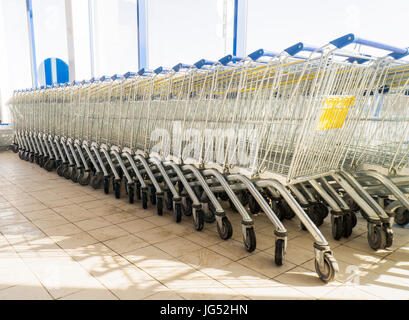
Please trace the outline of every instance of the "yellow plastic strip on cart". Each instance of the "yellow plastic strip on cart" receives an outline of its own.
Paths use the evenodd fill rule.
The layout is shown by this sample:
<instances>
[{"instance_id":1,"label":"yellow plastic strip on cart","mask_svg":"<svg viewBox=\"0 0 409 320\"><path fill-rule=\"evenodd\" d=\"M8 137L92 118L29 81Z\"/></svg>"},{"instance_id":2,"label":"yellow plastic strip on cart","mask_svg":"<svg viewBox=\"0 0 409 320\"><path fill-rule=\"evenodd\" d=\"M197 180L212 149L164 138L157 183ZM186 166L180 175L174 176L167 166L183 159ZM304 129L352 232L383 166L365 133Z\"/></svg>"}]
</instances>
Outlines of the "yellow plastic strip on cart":
<instances>
[{"instance_id":1,"label":"yellow plastic strip on cart","mask_svg":"<svg viewBox=\"0 0 409 320\"><path fill-rule=\"evenodd\" d=\"M323 102L321 115L317 126L317 130L326 130L333 129L342 128L349 110L349 108L353 106L356 98L352 96L341 96L333 95L325 98Z\"/></svg>"}]
</instances>

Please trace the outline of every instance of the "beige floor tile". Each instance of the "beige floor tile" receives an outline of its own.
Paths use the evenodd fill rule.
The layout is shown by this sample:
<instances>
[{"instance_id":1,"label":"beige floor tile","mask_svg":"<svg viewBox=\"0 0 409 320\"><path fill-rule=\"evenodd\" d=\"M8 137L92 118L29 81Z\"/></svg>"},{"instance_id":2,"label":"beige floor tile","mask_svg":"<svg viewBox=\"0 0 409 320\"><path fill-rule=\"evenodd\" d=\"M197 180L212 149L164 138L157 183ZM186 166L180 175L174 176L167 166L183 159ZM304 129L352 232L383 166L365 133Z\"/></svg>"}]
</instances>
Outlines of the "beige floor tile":
<instances>
[{"instance_id":1,"label":"beige floor tile","mask_svg":"<svg viewBox=\"0 0 409 320\"><path fill-rule=\"evenodd\" d=\"M209 247L216 244L220 243L224 241L216 234L215 233L211 234L206 233L202 232L193 232L195 233L191 233L181 236L187 241L195 243L204 247Z\"/></svg>"},{"instance_id":2,"label":"beige floor tile","mask_svg":"<svg viewBox=\"0 0 409 320\"><path fill-rule=\"evenodd\" d=\"M124 223L118 224L118 226L125 230L129 232L137 235L140 232L152 229L156 227L156 225L143 219L136 219L138 220L134 220Z\"/></svg>"},{"instance_id":3,"label":"beige floor tile","mask_svg":"<svg viewBox=\"0 0 409 320\"><path fill-rule=\"evenodd\" d=\"M88 220L83 220L76 222L76 225L85 231L88 231L100 228L105 227L112 225L112 223L106 220L101 217L94 217L96 218L86 219Z\"/></svg>"},{"instance_id":4,"label":"beige floor tile","mask_svg":"<svg viewBox=\"0 0 409 320\"><path fill-rule=\"evenodd\" d=\"M132 251L136 249L144 247L149 245L148 243L137 237L133 235L127 235L113 239L105 241L104 244L116 252L120 254L127 252Z\"/></svg>"},{"instance_id":5,"label":"beige floor tile","mask_svg":"<svg viewBox=\"0 0 409 320\"><path fill-rule=\"evenodd\" d=\"M191 243L186 242L185 239L184 239L180 237L176 237L178 238L173 238L168 240L156 243L155 246L169 254L173 256L174 257L179 257L187 253L188 252L196 251L202 248L201 246Z\"/></svg>"},{"instance_id":6,"label":"beige floor tile","mask_svg":"<svg viewBox=\"0 0 409 320\"><path fill-rule=\"evenodd\" d=\"M233 261L206 248L202 248L191 252L180 257L179 256L179 260L195 268L204 268L209 267L218 268L228 264Z\"/></svg>"},{"instance_id":7,"label":"beige floor tile","mask_svg":"<svg viewBox=\"0 0 409 320\"><path fill-rule=\"evenodd\" d=\"M378 297L362 290L354 286L341 286L325 294L321 299L330 300L379 300L382 299Z\"/></svg>"},{"instance_id":8,"label":"beige floor tile","mask_svg":"<svg viewBox=\"0 0 409 320\"><path fill-rule=\"evenodd\" d=\"M186 220L184 223L173 223L162 226L162 228L163 228L179 236L183 236L188 234L190 233L197 232L194 228L191 222L188 222L187 224Z\"/></svg>"},{"instance_id":9,"label":"beige floor tile","mask_svg":"<svg viewBox=\"0 0 409 320\"><path fill-rule=\"evenodd\" d=\"M69 236L83 232L82 230L75 225L71 223L67 223L60 225L43 229L43 230L48 236L52 237L56 237L57 240L59 236L60 237Z\"/></svg>"},{"instance_id":10,"label":"beige floor tile","mask_svg":"<svg viewBox=\"0 0 409 320\"><path fill-rule=\"evenodd\" d=\"M238 261L239 263L260 273L269 277L275 277L295 267L291 262L285 261L282 266L276 266L274 262L274 258L270 255L263 252L258 252Z\"/></svg>"},{"instance_id":11,"label":"beige floor tile","mask_svg":"<svg viewBox=\"0 0 409 320\"><path fill-rule=\"evenodd\" d=\"M101 203L101 206L96 207L88 209L87 210L91 212L97 216L103 217L112 215L120 213L126 213L125 211L121 210L121 209L111 205L107 205L106 203L101 200L97 201ZM83 206L88 203L82 203L81 206ZM117 221L112 221L113 223L117 223ZM111 219L115 219L114 215ZM124 221L119 221L122 222Z\"/></svg>"},{"instance_id":12,"label":"beige floor tile","mask_svg":"<svg viewBox=\"0 0 409 320\"><path fill-rule=\"evenodd\" d=\"M24 215L26 218L32 221L43 219L51 218L57 216L59 216L56 212L50 209L44 209L42 210L33 211L29 212L25 212Z\"/></svg>"},{"instance_id":13,"label":"beige floor tile","mask_svg":"<svg viewBox=\"0 0 409 320\"><path fill-rule=\"evenodd\" d=\"M288 261L294 264L299 265L303 264L309 260L314 257L314 254L310 251L300 247L293 245L292 246L290 242L287 246L287 248L286 253L284 257L284 261ZM273 256L274 258L275 252L275 247L262 251Z\"/></svg>"},{"instance_id":14,"label":"beige floor tile","mask_svg":"<svg viewBox=\"0 0 409 320\"><path fill-rule=\"evenodd\" d=\"M52 298L43 287L39 284L38 286L29 286L19 285L11 287L6 289L0 290L0 300L48 300Z\"/></svg>"},{"instance_id":15,"label":"beige floor tile","mask_svg":"<svg viewBox=\"0 0 409 320\"><path fill-rule=\"evenodd\" d=\"M88 234L89 233L83 232L81 233L80 233L64 237L65 238L57 242L58 245L64 249L75 249L75 248L84 246L96 243L99 241L92 237Z\"/></svg>"},{"instance_id":16,"label":"beige floor tile","mask_svg":"<svg viewBox=\"0 0 409 320\"><path fill-rule=\"evenodd\" d=\"M179 295L174 292L169 290L170 291L167 291L159 292L145 298L143 299L146 300L164 300L168 301L171 300L183 300L183 298Z\"/></svg>"},{"instance_id":17,"label":"beige floor tile","mask_svg":"<svg viewBox=\"0 0 409 320\"><path fill-rule=\"evenodd\" d=\"M119 299L108 290L106 289L86 289L63 297L62 296L61 300L117 300Z\"/></svg>"},{"instance_id":18,"label":"beige floor tile","mask_svg":"<svg viewBox=\"0 0 409 320\"><path fill-rule=\"evenodd\" d=\"M114 224L119 224L128 222L139 218L132 214L131 213L125 212L121 210L121 212L111 214L102 216L106 219L106 220Z\"/></svg>"},{"instance_id":19,"label":"beige floor tile","mask_svg":"<svg viewBox=\"0 0 409 320\"><path fill-rule=\"evenodd\" d=\"M146 281L140 282L136 284L131 283L127 283L123 281L125 283L117 284L113 286L107 285L108 288L117 296L122 300L138 300L143 299L152 295L152 293L156 293L157 291L161 291L161 288L165 288L160 282L156 281Z\"/></svg>"},{"instance_id":20,"label":"beige floor tile","mask_svg":"<svg viewBox=\"0 0 409 320\"><path fill-rule=\"evenodd\" d=\"M382 257L377 256L373 253L362 251L352 248L345 246L340 246L333 250L334 255L337 260L343 261L352 265L355 265L360 268L366 268L371 266L371 265L380 261Z\"/></svg>"},{"instance_id":21,"label":"beige floor tile","mask_svg":"<svg viewBox=\"0 0 409 320\"><path fill-rule=\"evenodd\" d=\"M95 199L95 198L89 195L80 195L82 196L74 197L70 197L69 199L71 202L72 203L78 204L87 202L94 201Z\"/></svg>"},{"instance_id":22,"label":"beige floor tile","mask_svg":"<svg viewBox=\"0 0 409 320\"><path fill-rule=\"evenodd\" d=\"M145 241L151 244L155 244L156 243L165 241L178 237L178 236L173 233L172 232L162 228L163 227L157 227L150 229L136 233L138 234L136 235Z\"/></svg>"},{"instance_id":23,"label":"beige floor tile","mask_svg":"<svg viewBox=\"0 0 409 320\"><path fill-rule=\"evenodd\" d=\"M123 229L115 225L109 225L109 226L92 230L88 232L91 236L100 241L105 241L121 237L122 236L128 235L129 233Z\"/></svg>"},{"instance_id":24,"label":"beige floor tile","mask_svg":"<svg viewBox=\"0 0 409 320\"><path fill-rule=\"evenodd\" d=\"M409 246L405 247L403 247L395 251L386 257L388 259L396 261L409 261Z\"/></svg>"},{"instance_id":25,"label":"beige floor tile","mask_svg":"<svg viewBox=\"0 0 409 320\"><path fill-rule=\"evenodd\" d=\"M156 215L152 216L150 216L143 219L145 220L156 225L157 226L162 226L167 225L173 223L174 223L174 221L173 219L169 217L165 217Z\"/></svg>"},{"instance_id":26,"label":"beige floor tile","mask_svg":"<svg viewBox=\"0 0 409 320\"><path fill-rule=\"evenodd\" d=\"M52 217L43 218L45 219L39 219L32 222L41 229L44 230L61 225L67 224L69 221L62 217L57 215L56 215Z\"/></svg>"},{"instance_id":27,"label":"beige floor tile","mask_svg":"<svg viewBox=\"0 0 409 320\"><path fill-rule=\"evenodd\" d=\"M234 261L241 259L250 255L245 249L243 243L236 241L232 240L228 240L212 246L207 247L209 248L209 249L214 251L219 254L223 255L230 259Z\"/></svg>"}]
</instances>

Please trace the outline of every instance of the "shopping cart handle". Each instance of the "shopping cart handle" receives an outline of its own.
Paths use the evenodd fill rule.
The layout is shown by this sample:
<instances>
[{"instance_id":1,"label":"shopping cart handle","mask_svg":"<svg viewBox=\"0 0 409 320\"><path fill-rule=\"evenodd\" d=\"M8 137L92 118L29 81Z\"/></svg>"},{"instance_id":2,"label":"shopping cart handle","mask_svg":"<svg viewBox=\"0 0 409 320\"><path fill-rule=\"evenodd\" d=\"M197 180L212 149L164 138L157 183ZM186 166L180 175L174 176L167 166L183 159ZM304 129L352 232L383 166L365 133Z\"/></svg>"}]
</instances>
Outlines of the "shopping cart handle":
<instances>
[{"instance_id":1,"label":"shopping cart handle","mask_svg":"<svg viewBox=\"0 0 409 320\"><path fill-rule=\"evenodd\" d=\"M205 59L202 59L193 64L196 68L200 69L205 65L213 65L217 62L210 61Z\"/></svg>"},{"instance_id":2,"label":"shopping cart handle","mask_svg":"<svg viewBox=\"0 0 409 320\"><path fill-rule=\"evenodd\" d=\"M304 49L304 46L302 42L299 42L294 45L289 47L284 50L286 52L291 56L293 56L295 55Z\"/></svg>"},{"instance_id":3,"label":"shopping cart handle","mask_svg":"<svg viewBox=\"0 0 409 320\"><path fill-rule=\"evenodd\" d=\"M132 72L128 72L123 75L123 76L125 79L134 77L135 75L136 77L136 73Z\"/></svg>"},{"instance_id":4,"label":"shopping cart handle","mask_svg":"<svg viewBox=\"0 0 409 320\"><path fill-rule=\"evenodd\" d=\"M93 77L90 79L90 83L93 83L98 81L100 79Z\"/></svg>"},{"instance_id":5,"label":"shopping cart handle","mask_svg":"<svg viewBox=\"0 0 409 320\"><path fill-rule=\"evenodd\" d=\"M169 71L168 69L161 67L159 67L152 72L156 73L154 74L165 73Z\"/></svg>"},{"instance_id":6,"label":"shopping cart handle","mask_svg":"<svg viewBox=\"0 0 409 320\"><path fill-rule=\"evenodd\" d=\"M232 55L228 54L230 55L227 55L218 60L222 65L227 65L232 59Z\"/></svg>"},{"instance_id":7,"label":"shopping cart handle","mask_svg":"<svg viewBox=\"0 0 409 320\"><path fill-rule=\"evenodd\" d=\"M193 66L186 64L180 63L176 65L172 68L175 72L177 72L181 69L189 69Z\"/></svg>"},{"instance_id":8,"label":"shopping cart handle","mask_svg":"<svg viewBox=\"0 0 409 320\"><path fill-rule=\"evenodd\" d=\"M351 33L346 35L329 42L338 48L342 48L350 44L354 43L379 49L387 51L392 51L391 57L398 59L408 54L408 49L404 48L404 49L377 42L372 41L359 38L354 35Z\"/></svg>"},{"instance_id":9,"label":"shopping cart handle","mask_svg":"<svg viewBox=\"0 0 409 320\"><path fill-rule=\"evenodd\" d=\"M114 81L120 79L122 79L122 75L116 74L115 74L110 78Z\"/></svg>"},{"instance_id":10,"label":"shopping cart handle","mask_svg":"<svg viewBox=\"0 0 409 320\"><path fill-rule=\"evenodd\" d=\"M110 80L110 77L106 76L102 76L102 78L101 76L99 80L103 82L104 81Z\"/></svg>"},{"instance_id":11,"label":"shopping cart handle","mask_svg":"<svg viewBox=\"0 0 409 320\"><path fill-rule=\"evenodd\" d=\"M274 57L278 55L278 53L267 51L266 51L263 49L259 49L249 54L248 57L255 61L259 59L260 57L265 56L270 57Z\"/></svg>"},{"instance_id":12,"label":"shopping cart handle","mask_svg":"<svg viewBox=\"0 0 409 320\"><path fill-rule=\"evenodd\" d=\"M90 82L86 80L85 80L81 81L81 83L82 85L87 84Z\"/></svg>"}]
</instances>

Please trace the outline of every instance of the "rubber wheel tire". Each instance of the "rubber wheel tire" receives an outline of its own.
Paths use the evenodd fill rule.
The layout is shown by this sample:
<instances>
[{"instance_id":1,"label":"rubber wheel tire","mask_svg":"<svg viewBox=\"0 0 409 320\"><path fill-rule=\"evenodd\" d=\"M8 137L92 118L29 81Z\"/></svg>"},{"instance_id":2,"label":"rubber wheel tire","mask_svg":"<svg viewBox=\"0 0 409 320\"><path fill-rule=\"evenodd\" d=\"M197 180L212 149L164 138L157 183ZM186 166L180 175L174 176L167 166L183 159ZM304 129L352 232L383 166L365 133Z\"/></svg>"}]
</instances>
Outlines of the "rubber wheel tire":
<instances>
[{"instance_id":1,"label":"rubber wheel tire","mask_svg":"<svg viewBox=\"0 0 409 320\"><path fill-rule=\"evenodd\" d=\"M332 231L332 235L335 240L340 240L342 236L343 232L343 221L342 216L336 216L336 217L332 215L331 218Z\"/></svg>"},{"instance_id":2,"label":"rubber wheel tire","mask_svg":"<svg viewBox=\"0 0 409 320\"><path fill-rule=\"evenodd\" d=\"M104 177L102 173L97 173L91 180L91 186L95 189L100 189L102 186L103 180L104 182Z\"/></svg>"},{"instance_id":3,"label":"rubber wheel tire","mask_svg":"<svg viewBox=\"0 0 409 320\"><path fill-rule=\"evenodd\" d=\"M183 206L183 214L186 216L191 216L193 211L192 205L192 201L188 196L185 198L185 202L186 204L187 205Z\"/></svg>"},{"instance_id":4,"label":"rubber wheel tire","mask_svg":"<svg viewBox=\"0 0 409 320\"><path fill-rule=\"evenodd\" d=\"M219 193L219 195L218 195L220 199L222 199L224 201L228 201L229 199L228 195L226 193L222 192L223 193Z\"/></svg>"},{"instance_id":5,"label":"rubber wheel tire","mask_svg":"<svg viewBox=\"0 0 409 320\"><path fill-rule=\"evenodd\" d=\"M168 211L172 211L173 209L173 196L171 192L169 191L167 192L166 193L166 198L165 202L166 208Z\"/></svg>"},{"instance_id":6,"label":"rubber wheel tire","mask_svg":"<svg viewBox=\"0 0 409 320\"><path fill-rule=\"evenodd\" d=\"M115 197L116 199L120 199L121 195L121 182L119 181L115 181L113 182L113 186Z\"/></svg>"},{"instance_id":7,"label":"rubber wheel tire","mask_svg":"<svg viewBox=\"0 0 409 320\"><path fill-rule=\"evenodd\" d=\"M153 187L151 188L150 189L150 201L152 205L156 205L156 191L154 187Z\"/></svg>"},{"instance_id":8,"label":"rubber wheel tire","mask_svg":"<svg viewBox=\"0 0 409 320\"><path fill-rule=\"evenodd\" d=\"M157 213L160 216L164 215L163 214L163 201L162 197L159 197L156 199Z\"/></svg>"},{"instance_id":9,"label":"rubber wheel tire","mask_svg":"<svg viewBox=\"0 0 409 320\"><path fill-rule=\"evenodd\" d=\"M110 178L108 177L104 177L104 192L105 194L109 194L110 190Z\"/></svg>"},{"instance_id":10,"label":"rubber wheel tire","mask_svg":"<svg viewBox=\"0 0 409 320\"><path fill-rule=\"evenodd\" d=\"M249 195L248 199L248 203L251 214L258 214L261 210L261 209L258 203L252 195Z\"/></svg>"},{"instance_id":11,"label":"rubber wheel tire","mask_svg":"<svg viewBox=\"0 0 409 320\"><path fill-rule=\"evenodd\" d=\"M142 207L143 209L147 209L148 207L148 196L146 191L142 191L141 195L142 203Z\"/></svg>"},{"instance_id":12,"label":"rubber wheel tire","mask_svg":"<svg viewBox=\"0 0 409 320\"><path fill-rule=\"evenodd\" d=\"M63 164L61 164L57 167L56 172L61 178L63 176L63 172L65 165Z\"/></svg>"},{"instance_id":13,"label":"rubber wheel tire","mask_svg":"<svg viewBox=\"0 0 409 320\"><path fill-rule=\"evenodd\" d=\"M357 217L355 212L351 212L352 228L354 228L357 224Z\"/></svg>"},{"instance_id":14,"label":"rubber wheel tire","mask_svg":"<svg viewBox=\"0 0 409 320\"><path fill-rule=\"evenodd\" d=\"M175 203L175 210L174 214L175 220L177 223L180 223L182 219L182 204L180 203Z\"/></svg>"},{"instance_id":15,"label":"rubber wheel tire","mask_svg":"<svg viewBox=\"0 0 409 320\"><path fill-rule=\"evenodd\" d=\"M78 183L82 186L86 186L89 185L90 181L91 181L91 177L90 172L82 172L79 177L78 179Z\"/></svg>"},{"instance_id":16,"label":"rubber wheel tire","mask_svg":"<svg viewBox=\"0 0 409 320\"><path fill-rule=\"evenodd\" d=\"M394 221L399 225L403 226L409 223L409 210L406 209L406 208L400 207L402 208L398 208L395 214Z\"/></svg>"},{"instance_id":17,"label":"rubber wheel tire","mask_svg":"<svg viewBox=\"0 0 409 320\"><path fill-rule=\"evenodd\" d=\"M241 191L243 192L239 192L237 196L239 200L242 204L243 206L247 206L249 198L249 193L246 191Z\"/></svg>"},{"instance_id":18,"label":"rubber wheel tire","mask_svg":"<svg viewBox=\"0 0 409 320\"><path fill-rule=\"evenodd\" d=\"M141 200L141 187L140 183L136 183L136 189L135 187L136 196L137 200Z\"/></svg>"},{"instance_id":19,"label":"rubber wheel tire","mask_svg":"<svg viewBox=\"0 0 409 320\"><path fill-rule=\"evenodd\" d=\"M279 206L281 212L282 210L285 219L290 220L295 217L295 213L294 212L290 207L287 202L283 199L280 199L277 203Z\"/></svg>"},{"instance_id":20,"label":"rubber wheel tire","mask_svg":"<svg viewBox=\"0 0 409 320\"><path fill-rule=\"evenodd\" d=\"M244 244L246 251L251 252L253 252L256 248L256 238L253 226L249 228L246 228L246 236L244 240Z\"/></svg>"},{"instance_id":21,"label":"rubber wheel tire","mask_svg":"<svg viewBox=\"0 0 409 320\"><path fill-rule=\"evenodd\" d=\"M280 208L276 200L270 198L268 202L270 207L277 217L282 221L284 219L284 215L282 210Z\"/></svg>"},{"instance_id":22,"label":"rubber wheel tire","mask_svg":"<svg viewBox=\"0 0 409 320\"><path fill-rule=\"evenodd\" d=\"M284 252L284 243L285 243L283 239L277 239L275 243L275 263L277 266L281 266L283 264Z\"/></svg>"},{"instance_id":23,"label":"rubber wheel tire","mask_svg":"<svg viewBox=\"0 0 409 320\"><path fill-rule=\"evenodd\" d=\"M321 202L318 202L313 205L315 209L314 210L320 215L322 219L324 219L328 216L329 212L329 210L327 206Z\"/></svg>"},{"instance_id":24,"label":"rubber wheel tire","mask_svg":"<svg viewBox=\"0 0 409 320\"><path fill-rule=\"evenodd\" d=\"M386 243L385 234L381 228L381 226L377 226L379 225L375 226L372 235L371 235L369 231L369 226L368 228L367 239L370 247L375 251L382 248L383 249L384 248Z\"/></svg>"},{"instance_id":25,"label":"rubber wheel tire","mask_svg":"<svg viewBox=\"0 0 409 320\"><path fill-rule=\"evenodd\" d=\"M51 159L50 159L44 164L43 168L47 170L49 172L50 172L54 169L55 165L55 160ZM30 156L31 158L31 155ZM30 160L31 162L31 159Z\"/></svg>"},{"instance_id":26,"label":"rubber wheel tire","mask_svg":"<svg viewBox=\"0 0 409 320\"><path fill-rule=\"evenodd\" d=\"M233 229L231 223L228 219L227 217L223 217L222 220L222 229L220 229L218 222L217 225L217 230L220 238L224 240L226 240L230 239L233 233Z\"/></svg>"},{"instance_id":27,"label":"rubber wheel tire","mask_svg":"<svg viewBox=\"0 0 409 320\"><path fill-rule=\"evenodd\" d=\"M127 184L127 189L128 193L129 203L132 204L134 203L134 198L135 192L133 184Z\"/></svg>"},{"instance_id":28,"label":"rubber wheel tire","mask_svg":"<svg viewBox=\"0 0 409 320\"><path fill-rule=\"evenodd\" d=\"M384 228L385 238L385 248L388 248L392 246L393 244L394 235L392 230L389 228Z\"/></svg>"},{"instance_id":29,"label":"rubber wheel tire","mask_svg":"<svg viewBox=\"0 0 409 320\"><path fill-rule=\"evenodd\" d=\"M63 172L63 177L68 180L72 177L71 176L73 168L70 166L66 166Z\"/></svg>"},{"instance_id":30,"label":"rubber wheel tire","mask_svg":"<svg viewBox=\"0 0 409 320\"><path fill-rule=\"evenodd\" d=\"M351 236L352 232L352 217L351 213L345 213L343 217L343 237L348 238Z\"/></svg>"},{"instance_id":31,"label":"rubber wheel tire","mask_svg":"<svg viewBox=\"0 0 409 320\"><path fill-rule=\"evenodd\" d=\"M332 255L325 253L324 258L324 270L321 270L317 260L315 260L315 269L319 277L322 281L326 283L331 281L334 280L335 276L338 271L338 265L336 261L332 256Z\"/></svg>"},{"instance_id":32,"label":"rubber wheel tire","mask_svg":"<svg viewBox=\"0 0 409 320\"><path fill-rule=\"evenodd\" d=\"M204 212L204 221L207 223L214 223L216 219L215 216L215 211L216 211L212 203L210 201L208 204L208 212Z\"/></svg>"},{"instance_id":33,"label":"rubber wheel tire","mask_svg":"<svg viewBox=\"0 0 409 320\"><path fill-rule=\"evenodd\" d=\"M81 171L79 169L73 168L72 172L71 177L70 177L73 182L76 183L78 182L79 176L81 173Z\"/></svg>"},{"instance_id":34,"label":"rubber wheel tire","mask_svg":"<svg viewBox=\"0 0 409 320\"><path fill-rule=\"evenodd\" d=\"M323 222L323 219L319 211L317 211L315 206L313 205L314 206L309 206L307 209L307 214L313 222L317 227L321 226Z\"/></svg>"},{"instance_id":35,"label":"rubber wheel tire","mask_svg":"<svg viewBox=\"0 0 409 320\"><path fill-rule=\"evenodd\" d=\"M193 221L194 227L196 231L200 231L202 230L204 226L204 222L203 211L201 210L196 210L196 220L193 216Z\"/></svg>"}]
</instances>

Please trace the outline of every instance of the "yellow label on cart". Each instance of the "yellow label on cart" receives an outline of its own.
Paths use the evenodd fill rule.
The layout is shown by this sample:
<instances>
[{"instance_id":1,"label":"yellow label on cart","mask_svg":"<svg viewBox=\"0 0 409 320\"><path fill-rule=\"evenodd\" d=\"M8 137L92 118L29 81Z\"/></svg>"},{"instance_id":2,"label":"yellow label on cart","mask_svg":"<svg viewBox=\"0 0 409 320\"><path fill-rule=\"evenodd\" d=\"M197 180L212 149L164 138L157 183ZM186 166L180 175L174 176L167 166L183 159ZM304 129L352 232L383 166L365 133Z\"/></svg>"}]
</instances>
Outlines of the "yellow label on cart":
<instances>
[{"instance_id":1,"label":"yellow label on cart","mask_svg":"<svg viewBox=\"0 0 409 320\"><path fill-rule=\"evenodd\" d=\"M323 102L321 115L317 126L317 130L327 130L331 129L342 128L350 107L354 105L356 98L351 96L337 96L329 96L325 98Z\"/></svg>"}]
</instances>

